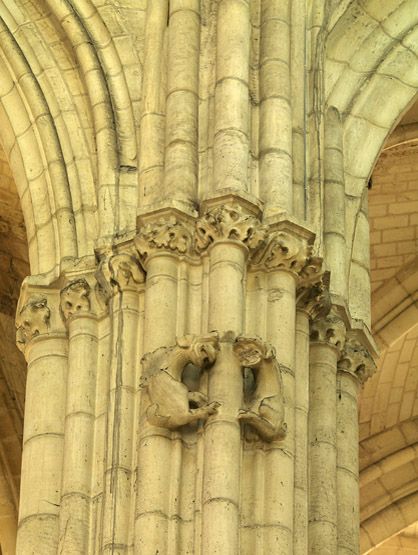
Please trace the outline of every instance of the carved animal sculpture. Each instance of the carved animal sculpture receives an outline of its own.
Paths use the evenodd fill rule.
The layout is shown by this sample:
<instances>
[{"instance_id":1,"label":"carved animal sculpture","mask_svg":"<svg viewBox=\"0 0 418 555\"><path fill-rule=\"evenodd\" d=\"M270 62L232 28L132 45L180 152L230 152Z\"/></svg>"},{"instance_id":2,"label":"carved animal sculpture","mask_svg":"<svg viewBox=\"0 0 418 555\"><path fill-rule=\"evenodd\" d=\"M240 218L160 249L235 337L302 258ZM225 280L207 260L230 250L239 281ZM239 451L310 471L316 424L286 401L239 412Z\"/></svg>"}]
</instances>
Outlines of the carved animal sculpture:
<instances>
[{"instance_id":1,"label":"carved animal sculpture","mask_svg":"<svg viewBox=\"0 0 418 555\"><path fill-rule=\"evenodd\" d=\"M146 412L148 421L153 425L170 429L174 429L198 420L204 420L217 411L218 403L208 403L207 397L199 391L190 391L182 381L183 370L190 363L201 369L206 369L214 363L219 349L218 337L215 333L203 337L190 335L178 338L175 346L160 348L153 352L145 355L142 360L143 368L143 376L141 380L141 387L147 388L150 400L150 405Z\"/></svg>"},{"instance_id":2,"label":"carved animal sculpture","mask_svg":"<svg viewBox=\"0 0 418 555\"><path fill-rule=\"evenodd\" d=\"M254 372L255 388L251 396L247 407L239 412L238 418L256 430L262 439L270 441L284 437L288 426L284 421L284 409L283 388L279 364L276 359L274 348L257 337L248 337L240 336L235 341L234 350L240 361L243 368L251 368Z\"/></svg>"}]
</instances>

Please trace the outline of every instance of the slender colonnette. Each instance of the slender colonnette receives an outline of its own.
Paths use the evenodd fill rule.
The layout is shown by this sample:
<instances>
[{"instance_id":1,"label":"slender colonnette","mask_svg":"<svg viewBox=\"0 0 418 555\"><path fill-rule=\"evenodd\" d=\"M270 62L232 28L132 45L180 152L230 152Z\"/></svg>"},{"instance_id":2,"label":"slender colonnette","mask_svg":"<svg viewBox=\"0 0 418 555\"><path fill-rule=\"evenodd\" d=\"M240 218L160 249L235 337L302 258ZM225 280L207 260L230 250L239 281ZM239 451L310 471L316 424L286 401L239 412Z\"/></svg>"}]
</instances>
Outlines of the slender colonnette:
<instances>
[{"instance_id":1,"label":"slender colonnette","mask_svg":"<svg viewBox=\"0 0 418 555\"><path fill-rule=\"evenodd\" d=\"M271 216L283 211L291 214L293 206L292 175L292 120L290 98L290 27L289 0L261 0L260 59L260 122L259 126L260 156L260 195L265 204L265 216Z\"/></svg>"},{"instance_id":2,"label":"slender colonnette","mask_svg":"<svg viewBox=\"0 0 418 555\"><path fill-rule=\"evenodd\" d=\"M134 423L138 358L138 335L142 332L139 328L139 297L144 285L144 275L137 259L132 253L122 250L108 259L109 311L111 331L111 360L109 381L107 395L107 425L105 443L104 494L103 525L101 547L101 553L114 553L115 549L127 549L130 542L131 506L131 497L133 489L133 462L135 458Z\"/></svg>"},{"instance_id":3,"label":"slender colonnette","mask_svg":"<svg viewBox=\"0 0 418 555\"><path fill-rule=\"evenodd\" d=\"M324 240L325 252L329 268L331 272L331 291L345 298L347 294L347 278L346 251L345 206L346 202L345 191L343 145L343 129L341 117L336 108L330 107L327 112L325 122L324 185Z\"/></svg>"},{"instance_id":4,"label":"slender colonnette","mask_svg":"<svg viewBox=\"0 0 418 555\"><path fill-rule=\"evenodd\" d=\"M190 252L192 238L189 219L178 212L169 211L148 215L141 223L141 230L135 240L135 245L147 273L145 288L145 313L143 347L144 353L152 353L163 347L176 345L179 264L181 258ZM172 456L173 444L173 433L169 426L161 425L160 421L148 418L146 412L147 402L145 399L141 410L137 449L137 467L138 477L135 516L135 537L136 544L143 554L154 554L157 549L161 553L168 553L168 540L169 520L178 516L170 514L170 497L171 481L177 479L172 474L169 462Z\"/></svg>"},{"instance_id":5,"label":"slender colonnette","mask_svg":"<svg viewBox=\"0 0 418 555\"><path fill-rule=\"evenodd\" d=\"M215 104L214 155L214 186L215 190L231 188L237 191L248 191L249 127L249 86L250 22L250 11L249 0L219 0L217 8L217 30Z\"/></svg>"},{"instance_id":6,"label":"slender colonnette","mask_svg":"<svg viewBox=\"0 0 418 555\"><path fill-rule=\"evenodd\" d=\"M91 511L91 482L96 393L97 331L96 315L91 305L91 287L84 277L70 280L61 292L60 310L68 330L68 371L66 383L65 430L60 518L60 535L59 550L88 552L89 526Z\"/></svg>"},{"instance_id":7,"label":"slender colonnette","mask_svg":"<svg viewBox=\"0 0 418 555\"><path fill-rule=\"evenodd\" d=\"M140 138L139 179L138 209L142 209L156 202L160 197L160 188L163 181L164 160L165 122L165 104L164 85L161 68L165 66L164 51L164 40L167 28L168 12L168 4L166 0L155 2L147 2L146 25L144 52L144 80L142 88L142 97Z\"/></svg>"},{"instance_id":8,"label":"slender colonnette","mask_svg":"<svg viewBox=\"0 0 418 555\"><path fill-rule=\"evenodd\" d=\"M337 461L336 400L337 376L337 363L344 345L346 329L343 320L333 312L327 317L319 319L313 322L311 332L310 358L309 441L309 490L310 494L309 507L309 553L334 555L337 551L337 480L336 465Z\"/></svg>"},{"instance_id":9,"label":"slender colonnette","mask_svg":"<svg viewBox=\"0 0 418 555\"><path fill-rule=\"evenodd\" d=\"M349 330L345 346L338 364L337 385L337 487L338 505L337 532L337 551L343 555L348 555L359 552L359 472L358 449L359 438L358 425L358 395L360 387L374 373L376 366L371 355L373 348L368 342L364 333L356 333Z\"/></svg>"},{"instance_id":10,"label":"slender colonnette","mask_svg":"<svg viewBox=\"0 0 418 555\"><path fill-rule=\"evenodd\" d=\"M295 472L294 495L294 530L298 531L294 536L294 555L301 555L308 553L309 489L309 468L306 462L308 458L308 419L310 406L309 401L309 360L310 322L327 314L332 306L328 289L329 276L327 272L317 272L311 275L305 275L299 284L297 295L295 361L295 378L296 382L295 401Z\"/></svg>"},{"instance_id":11,"label":"slender colonnette","mask_svg":"<svg viewBox=\"0 0 418 555\"><path fill-rule=\"evenodd\" d=\"M293 545L293 524L295 453L295 352L296 330L296 293L302 274L312 270L315 274L319 270L317 261L312 265L310 254L313 235L308 231L288 221L283 221L271 226L265 247L254 256L252 262L255 268L263 268L266 278L266 338L275 348L283 376L283 385L286 402L286 416L287 432L284 437L272 442L268 446L264 446L264 510L262 526L263 546L268 551L274 551L279 544L285 553L292 553Z\"/></svg>"},{"instance_id":12,"label":"slender colonnette","mask_svg":"<svg viewBox=\"0 0 418 555\"><path fill-rule=\"evenodd\" d=\"M24 353L28 364L25 410L25 425L23 443L21 497L17 546L17 553L26 553L37 552L41 544L45 555L52 555L57 553L59 541L59 520L64 441L65 388L68 359L68 351L66 334L59 312L59 291L25 283L23 287L16 319L17 331L17 344Z\"/></svg>"},{"instance_id":13,"label":"slender colonnette","mask_svg":"<svg viewBox=\"0 0 418 555\"><path fill-rule=\"evenodd\" d=\"M196 0L170 0L169 7L167 81L165 155L164 182L164 191L168 198L172 198L183 203L187 210L193 209L197 198L197 178L198 174L197 157L198 114L200 19L200 2Z\"/></svg>"},{"instance_id":14,"label":"slender colonnette","mask_svg":"<svg viewBox=\"0 0 418 555\"><path fill-rule=\"evenodd\" d=\"M200 251L208 248L209 264L209 328L219 330L222 356L218 357L210 373L208 396L210 401L219 404L217 412L211 416L205 426L204 443L201 553L233 555L239 552L241 429L237 416L243 405L242 371L239 361L234 355L233 344L236 336L243 331L244 299L244 283L247 257L250 251L258 246L263 237L259 222L251 210L247 211L238 203L224 205L224 198L214 204L207 203L205 215L197 222L197 246Z\"/></svg>"}]
</instances>

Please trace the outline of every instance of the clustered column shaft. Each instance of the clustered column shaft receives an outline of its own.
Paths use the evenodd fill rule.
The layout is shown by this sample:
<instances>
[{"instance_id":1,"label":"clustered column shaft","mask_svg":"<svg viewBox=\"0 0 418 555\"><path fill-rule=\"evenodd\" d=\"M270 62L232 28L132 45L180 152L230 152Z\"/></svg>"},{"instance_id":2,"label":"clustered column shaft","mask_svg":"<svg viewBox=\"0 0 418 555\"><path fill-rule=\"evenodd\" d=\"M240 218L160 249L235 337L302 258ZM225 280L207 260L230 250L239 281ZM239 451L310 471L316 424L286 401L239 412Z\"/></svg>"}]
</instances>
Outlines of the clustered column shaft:
<instances>
[{"instance_id":1,"label":"clustered column shaft","mask_svg":"<svg viewBox=\"0 0 418 555\"><path fill-rule=\"evenodd\" d=\"M303 309L299 307L296 316L296 352L295 361L296 385L295 408L295 466L294 515L294 551L294 555L306 555L308 551L308 493L309 489L308 480L308 468L306 464L308 457L308 424L309 402L309 314Z\"/></svg>"},{"instance_id":2,"label":"clustered column shaft","mask_svg":"<svg viewBox=\"0 0 418 555\"><path fill-rule=\"evenodd\" d=\"M358 394L359 386L358 379L355 375L339 370L338 375L337 420L337 491L338 507L337 530L337 545L338 553L342 555L351 555L359 552L359 497L357 493L359 489L358 430Z\"/></svg>"},{"instance_id":3,"label":"clustered column shaft","mask_svg":"<svg viewBox=\"0 0 418 555\"><path fill-rule=\"evenodd\" d=\"M289 6L288 0L262 0L261 4L260 57L260 188L261 196L265 204L265 214L269 216L285 211L291 214L293 205L292 180L292 123L290 97L290 29Z\"/></svg>"},{"instance_id":4,"label":"clustered column shaft","mask_svg":"<svg viewBox=\"0 0 418 555\"><path fill-rule=\"evenodd\" d=\"M135 517L135 531L136 543L143 554L154 554L157 549L161 553L168 553L168 535L170 514L170 483L177 478L172 475L170 462L173 454L172 432L163 428L159 428L148 423L145 412L145 405L141 403L137 450L137 487ZM147 273L144 304L145 311L143 349L144 353L152 352L161 347L175 344L176 335L178 281L178 253L157 246L153 239L153 229L158 230L163 229L165 224L145 225L136 246L144 261ZM171 227L167 223L167 231Z\"/></svg>"},{"instance_id":5,"label":"clustered column shaft","mask_svg":"<svg viewBox=\"0 0 418 555\"><path fill-rule=\"evenodd\" d=\"M138 337L140 333L139 320L139 295L143 286L144 276L135 258L127 253L113 255L109 260L110 280L111 288L109 303L111 317L112 345L110 371L108 388L107 407L106 454L104 473L105 481L105 493L103 513L102 553L114 553L115 549L127 549L133 535L130 531L132 501L131 501L134 482L135 452L134 432L135 428L135 403L138 375Z\"/></svg>"},{"instance_id":6,"label":"clustered column shaft","mask_svg":"<svg viewBox=\"0 0 418 555\"><path fill-rule=\"evenodd\" d=\"M64 441L65 385L67 372L68 352L66 337L57 317L58 302L57 295L52 298L42 294L30 297L18 314L18 329L17 336L18 344L24 351L28 366L25 409L25 426L23 442L21 496L19 512L19 529L16 549L19 554L36 552L41 544L45 555L55 555L58 549L59 539L59 522Z\"/></svg>"},{"instance_id":7,"label":"clustered column shaft","mask_svg":"<svg viewBox=\"0 0 418 555\"><path fill-rule=\"evenodd\" d=\"M294 365L295 345L296 303L295 299L297 274L290 271L282 271L277 269L268 274L267 338L276 349L278 358L283 368L283 385L286 398L286 403L290 410L286 412L287 433L285 438L279 443L272 443L265 455L265 489L264 518L266 526L264 535L265 541L264 548L266 553L274 553L278 546L286 553L292 553L293 535L293 508L295 436L294 404L295 400L295 386ZM270 480L275 475L276 479Z\"/></svg>"},{"instance_id":8,"label":"clustered column shaft","mask_svg":"<svg viewBox=\"0 0 418 555\"><path fill-rule=\"evenodd\" d=\"M209 381L209 400L220 404L217 414L213 415L205 426L204 451L202 553L233 555L239 552L239 519L240 465L235 462L240 460L241 444L241 433L237 416L242 404L243 391L242 386L241 368L233 353L231 340L226 339L222 344L223 357L217 361L211 371ZM246 248L242 243L230 241L217 241L210 249L210 268L209 289L210 293L209 324L210 328L241 333L243 324L243 279L245 274Z\"/></svg>"},{"instance_id":9,"label":"clustered column shaft","mask_svg":"<svg viewBox=\"0 0 418 555\"><path fill-rule=\"evenodd\" d=\"M344 341L345 328L343 323L336 317L331 317L315 322L311 335L310 360L310 386L309 431L309 461L310 469L309 492L310 496L309 515L309 552L313 554L335 554L337 550L337 488L336 465L337 456L336 431L336 407L337 363Z\"/></svg>"},{"instance_id":10,"label":"clustered column shaft","mask_svg":"<svg viewBox=\"0 0 418 555\"><path fill-rule=\"evenodd\" d=\"M138 196L138 208L143 208L157 201L159 197L161 184L163 182L164 162L165 111L164 89L161 77L161 69L164 58L164 38L168 16L168 1L163 1L147 2L147 21L145 38L144 61L143 102L141 117L140 143L141 155L139 159L139 174L140 190Z\"/></svg>"},{"instance_id":11,"label":"clustered column shaft","mask_svg":"<svg viewBox=\"0 0 418 555\"><path fill-rule=\"evenodd\" d=\"M198 110L199 45L200 33L200 8L198 0L171 0L170 5L168 36L168 75L166 113L166 139L164 189L167 196L183 201L189 208L194 206L197 196L197 144ZM182 185L179 190L178 184L180 180Z\"/></svg>"},{"instance_id":12,"label":"clustered column shaft","mask_svg":"<svg viewBox=\"0 0 418 555\"><path fill-rule=\"evenodd\" d=\"M217 25L216 82L215 96L214 169L215 189L224 189L230 187L237 191L244 191L248 190L249 118L248 84L249 76L250 28L249 0L220 0L218 4Z\"/></svg>"},{"instance_id":13,"label":"clustered column shaft","mask_svg":"<svg viewBox=\"0 0 418 555\"><path fill-rule=\"evenodd\" d=\"M141 228L134 239L116 245L86 277L69 280L70 271L62 275L67 284L59 293L54 287L34 288L18 315L18 340L28 359L27 424L24 441L24 470L36 486L24 479L22 489L33 496L21 506L18 553L25 555L47 536L44 553L56 553L57 549L88 553L139 550L143 555L188 553L223 555L276 553L356 553L358 549L357 386L372 373L372 362L364 343L365 332L351 329L349 319L340 306L330 310L329 280L320 259L312 256L313 233L286 219L266 226L259 221L260 208L244 197L229 194L205 201L199 220L171 207L143 217ZM199 309L193 317L183 303L193 298ZM52 384L58 396L45 399L45 389ZM35 455L42 464L30 465Z\"/></svg>"},{"instance_id":14,"label":"clustered column shaft","mask_svg":"<svg viewBox=\"0 0 418 555\"><path fill-rule=\"evenodd\" d=\"M96 374L97 346L96 319L90 308L89 294L91 289L85 280L79 280L70 284L61 294L61 309L68 324L68 372L66 385L65 430L62 488L60 516L60 542L59 547L62 552L74 550L79 552L88 551L90 513L91 509L91 484L94 426L96 389ZM78 306L79 310L74 309Z\"/></svg>"},{"instance_id":15,"label":"clustered column shaft","mask_svg":"<svg viewBox=\"0 0 418 555\"><path fill-rule=\"evenodd\" d=\"M337 525L338 535L337 550L343 555L348 555L359 552L359 464L358 445L359 441L358 418L358 396L360 387L373 373L375 369L375 364L368 349L350 332L338 365L337 410L337 476L338 516Z\"/></svg>"}]
</instances>

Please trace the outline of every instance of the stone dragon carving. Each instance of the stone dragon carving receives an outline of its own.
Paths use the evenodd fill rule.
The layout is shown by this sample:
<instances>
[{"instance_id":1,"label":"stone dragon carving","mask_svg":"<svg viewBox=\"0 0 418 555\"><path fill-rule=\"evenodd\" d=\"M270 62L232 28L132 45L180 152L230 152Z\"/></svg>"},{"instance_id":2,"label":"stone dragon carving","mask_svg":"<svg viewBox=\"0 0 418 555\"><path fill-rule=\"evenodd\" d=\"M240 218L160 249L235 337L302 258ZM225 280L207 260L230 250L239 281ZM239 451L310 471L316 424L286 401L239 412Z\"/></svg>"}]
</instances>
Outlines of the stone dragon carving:
<instances>
[{"instance_id":1,"label":"stone dragon carving","mask_svg":"<svg viewBox=\"0 0 418 555\"><path fill-rule=\"evenodd\" d=\"M274 348L268 343L264 342L259 337L252 337L238 336L235 342L234 351L239 360L242 367L253 370L255 386L247 401L247 406L241 410L238 416L239 420L251 426L263 440L268 441L282 438L286 435L287 426L284 420L285 416L282 378L279 365L277 361Z\"/></svg>"},{"instance_id":2,"label":"stone dragon carving","mask_svg":"<svg viewBox=\"0 0 418 555\"><path fill-rule=\"evenodd\" d=\"M219 342L217 334L209 334L205 336L188 335L177 339L176 345L168 347L162 347L153 352L147 354L142 358L143 372L141 380L141 387L146 388L150 401L146 413L149 424L170 429L174 429L199 420L206 420L210 415L215 413L219 405L218 403L208 403L206 395L199 391L191 391L182 380L183 372L187 365L191 364L203 370L211 366L216 359L219 349Z\"/></svg>"}]
</instances>

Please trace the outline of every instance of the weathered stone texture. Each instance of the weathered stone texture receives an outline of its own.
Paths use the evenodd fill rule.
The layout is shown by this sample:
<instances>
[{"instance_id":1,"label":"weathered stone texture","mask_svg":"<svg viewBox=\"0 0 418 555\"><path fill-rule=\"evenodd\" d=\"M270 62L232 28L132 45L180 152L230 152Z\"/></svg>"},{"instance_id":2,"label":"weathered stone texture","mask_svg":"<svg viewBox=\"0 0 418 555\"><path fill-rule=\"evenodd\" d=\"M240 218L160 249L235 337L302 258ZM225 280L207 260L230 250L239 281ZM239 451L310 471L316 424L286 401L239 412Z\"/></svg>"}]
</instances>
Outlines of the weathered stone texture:
<instances>
[{"instance_id":1,"label":"weathered stone texture","mask_svg":"<svg viewBox=\"0 0 418 555\"><path fill-rule=\"evenodd\" d=\"M3 555L131 553L170 555L355 554L368 552L385 553L412 550L416 536L418 381L417 321L418 111L411 106L418 86L417 10L414 0L304 2L300 0L0 0L0 547ZM366 185L384 141L386 148L373 171L371 192ZM375 370L377 350L370 328L382 353Z\"/></svg>"}]
</instances>

